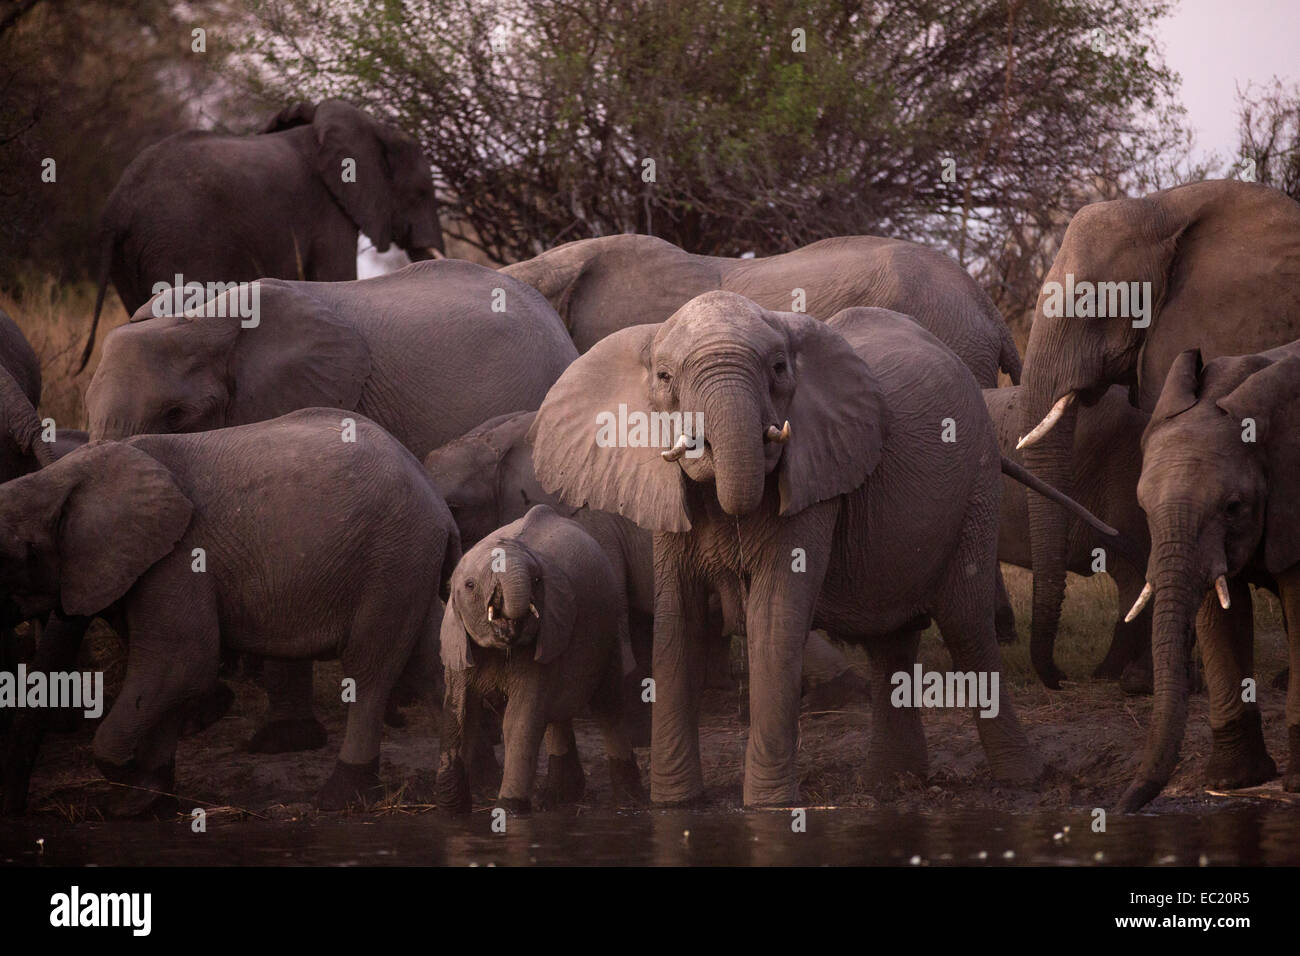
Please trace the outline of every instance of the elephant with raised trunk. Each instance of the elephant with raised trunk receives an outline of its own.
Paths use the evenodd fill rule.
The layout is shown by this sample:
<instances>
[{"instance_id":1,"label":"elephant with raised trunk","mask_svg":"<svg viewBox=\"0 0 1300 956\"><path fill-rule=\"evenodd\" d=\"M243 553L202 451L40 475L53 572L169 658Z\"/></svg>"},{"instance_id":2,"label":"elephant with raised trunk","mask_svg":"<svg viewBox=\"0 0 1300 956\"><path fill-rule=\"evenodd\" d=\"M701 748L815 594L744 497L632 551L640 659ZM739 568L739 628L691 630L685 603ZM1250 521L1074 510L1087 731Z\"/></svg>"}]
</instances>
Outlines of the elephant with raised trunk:
<instances>
[{"instance_id":1,"label":"elephant with raised trunk","mask_svg":"<svg viewBox=\"0 0 1300 956\"><path fill-rule=\"evenodd\" d=\"M1127 386L1133 405L1152 412L1174 358L1188 348L1199 348L1206 359L1276 347L1300 337L1300 250L1300 204L1273 188L1236 181L1208 181L1181 186L1135 199L1123 199L1087 205L1072 218L1038 301L1024 361L1022 414L1023 464L1046 481L1069 494L1082 465L1074 460L1077 406L1095 404L1112 384ZM1047 647L1057 629L1064 590L1068 531L1067 519L1045 503L1030 500L1030 530L1034 574L1033 625L1035 643ZM1049 660L1047 684L1054 686L1063 675Z\"/></svg>"},{"instance_id":2,"label":"elephant with raised trunk","mask_svg":"<svg viewBox=\"0 0 1300 956\"><path fill-rule=\"evenodd\" d=\"M781 255L747 259L693 255L662 239L641 235L620 235L569 242L502 271L541 290L560 314L582 353L613 331L635 325L663 322L693 297L715 289L737 293L770 310L799 310L824 320L849 306L881 307L906 313L948 346L964 361L982 387L996 387L999 367L1018 383L1021 359L1007 325L987 295L956 261L939 251L901 240L868 236L829 238ZM803 292L802 309L796 297Z\"/></svg>"},{"instance_id":3,"label":"elephant with raised trunk","mask_svg":"<svg viewBox=\"0 0 1300 956\"><path fill-rule=\"evenodd\" d=\"M521 518L493 532L468 551L453 573L440 638L445 684L437 789L439 807L456 813L470 810L469 766L478 722L473 716L485 696L501 695L506 698L503 720L505 766L496 805L518 813L530 809L538 751L545 733L548 758L545 798L548 805L578 801L586 788L572 733L572 720L589 712L598 723L605 743L616 804L638 803L642 795L639 772L622 724L622 675L632 666L622 585L601 546L576 523L539 504Z\"/></svg>"},{"instance_id":4,"label":"elephant with raised trunk","mask_svg":"<svg viewBox=\"0 0 1300 956\"><path fill-rule=\"evenodd\" d=\"M933 614L958 670L991 676L1001 669L994 622L1001 458L977 382L952 351L906 316L880 309L849 309L823 322L803 314L771 312L732 292L709 292L690 301L662 324L631 327L604 338L565 371L537 413L531 433L537 479L567 503L616 512L655 532L654 702L651 799L670 804L702 796L699 720L709 594L739 610L749 645L751 719L744 778L745 804L787 806L799 801L796 768L802 655L808 632L815 627L866 646L873 666L873 735L869 763L872 774L891 779L894 772L927 772L924 739L917 710L891 707L890 675L912 669L921 628ZM1043 764L1023 733L1003 685L995 717L975 721L996 778L1025 785L1038 778ZM669 449L661 440L602 441L600 423L625 406L628 414L702 416L703 432L681 433Z\"/></svg>"},{"instance_id":5,"label":"elephant with raised trunk","mask_svg":"<svg viewBox=\"0 0 1300 956\"><path fill-rule=\"evenodd\" d=\"M216 687L222 649L288 659L339 658L356 688L336 769L317 796L321 808L338 808L379 796L379 748L385 707L394 684L409 666L436 673L433 640L441 619L440 582L447 582L460 552L457 530L445 505L415 458L382 428L357 415L354 442L343 439L345 410L307 409L267 422L191 435L146 435L119 442L94 442L39 471L0 486L0 593L11 622L53 611L80 618L104 615L128 641L126 672L119 695L95 734L94 759L108 779L127 785L118 813L152 812L173 791L175 744L187 706ZM28 782L6 768L6 808L20 810Z\"/></svg>"},{"instance_id":6,"label":"elephant with raised trunk","mask_svg":"<svg viewBox=\"0 0 1300 956\"><path fill-rule=\"evenodd\" d=\"M258 135L235 136L205 131L179 132L143 150L126 169L107 201L101 220L99 289L90 335L82 357L82 369L90 356L109 278L129 314L154 295L156 283L171 284L179 273L186 281L232 283L268 278L332 281L356 279L357 232L363 232L381 253L395 243L415 261L445 254L430 168L417 139L340 100L326 99L317 104L295 103L272 118Z\"/></svg>"},{"instance_id":7,"label":"elephant with raised trunk","mask_svg":"<svg viewBox=\"0 0 1300 956\"><path fill-rule=\"evenodd\" d=\"M1119 804L1122 810L1135 811L1159 794L1173 772L1186 723L1193 638L1199 645L1208 691L1213 745L1205 783L1220 790L1255 785L1276 777L1277 769L1265 746L1258 704L1244 699L1244 680L1254 677L1251 584L1268 587L1280 595L1289 644L1291 674L1285 708L1290 754L1285 790L1300 793L1300 618L1300 416L1300 342L1260 353L1216 359L1203 366L1200 351L1187 350L1174 361L1143 439L1144 459L1137 495L1149 519L1152 548L1146 586L1133 610L1153 603L1154 708L1141 767Z\"/></svg>"}]
</instances>

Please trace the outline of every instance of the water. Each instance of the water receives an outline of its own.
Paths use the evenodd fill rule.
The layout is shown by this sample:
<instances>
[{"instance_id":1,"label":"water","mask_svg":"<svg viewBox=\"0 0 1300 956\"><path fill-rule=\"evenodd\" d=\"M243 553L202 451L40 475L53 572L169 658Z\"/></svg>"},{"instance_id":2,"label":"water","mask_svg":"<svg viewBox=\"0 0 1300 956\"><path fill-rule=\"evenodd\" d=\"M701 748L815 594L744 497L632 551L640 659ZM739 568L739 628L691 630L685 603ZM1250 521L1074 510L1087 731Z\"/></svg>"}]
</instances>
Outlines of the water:
<instances>
[{"instance_id":1,"label":"water","mask_svg":"<svg viewBox=\"0 0 1300 956\"><path fill-rule=\"evenodd\" d=\"M670 811L550 813L508 818L506 834L491 833L492 818L486 811L453 820L433 813L288 822L210 823L207 834L193 834L188 824L122 822L65 824L54 821L0 821L0 865L343 865L735 865L746 866L819 865L1055 865L1300 865L1300 808L1247 806L1208 813L1110 817L1105 834L1092 832L1087 811L1013 814L988 810L902 813L847 809L807 810L806 832L793 832L791 812Z\"/></svg>"}]
</instances>

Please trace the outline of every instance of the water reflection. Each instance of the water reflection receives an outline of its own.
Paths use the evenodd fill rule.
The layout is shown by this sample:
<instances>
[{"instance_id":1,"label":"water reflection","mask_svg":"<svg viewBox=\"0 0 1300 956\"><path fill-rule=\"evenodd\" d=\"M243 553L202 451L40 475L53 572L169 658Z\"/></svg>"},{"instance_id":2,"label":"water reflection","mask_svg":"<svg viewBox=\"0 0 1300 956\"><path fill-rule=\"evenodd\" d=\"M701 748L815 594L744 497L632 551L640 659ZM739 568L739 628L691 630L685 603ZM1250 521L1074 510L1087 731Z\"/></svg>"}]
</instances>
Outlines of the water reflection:
<instances>
[{"instance_id":1,"label":"water reflection","mask_svg":"<svg viewBox=\"0 0 1300 956\"><path fill-rule=\"evenodd\" d=\"M86 823L74 825L26 820L0 822L0 863L8 865L295 865L712 865L767 866L805 865L1165 865L1300 864L1300 809L1270 806L1227 809L1204 815L1173 814L1109 818L1106 833L1093 833L1089 811L1021 814L981 811L905 813L857 810L807 810L804 832L796 832L790 811L750 812L680 811L548 813L507 819L506 834L492 832L492 815L483 811L458 820L430 814L292 823L211 823L206 834L193 834L185 823Z\"/></svg>"}]
</instances>

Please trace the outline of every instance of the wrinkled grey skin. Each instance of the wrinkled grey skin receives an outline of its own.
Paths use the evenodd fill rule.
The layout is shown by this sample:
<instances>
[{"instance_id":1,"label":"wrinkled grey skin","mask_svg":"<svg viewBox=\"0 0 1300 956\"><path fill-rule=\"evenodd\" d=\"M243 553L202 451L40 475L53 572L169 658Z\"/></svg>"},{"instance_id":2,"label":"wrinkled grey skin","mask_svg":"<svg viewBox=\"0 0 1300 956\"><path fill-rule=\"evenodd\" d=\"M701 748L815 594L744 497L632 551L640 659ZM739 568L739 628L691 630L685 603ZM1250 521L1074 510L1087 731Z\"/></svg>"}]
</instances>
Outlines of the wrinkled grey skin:
<instances>
[{"instance_id":1,"label":"wrinkled grey skin","mask_svg":"<svg viewBox=\"0 0 1300 956\"><path fill-rule=\"evenodd\" d=\"M242 282L266 277L327 281L356 279L357 232L363 232L381 253L395 243L416 261L445 253L429 166L416 139L339 100L327 99L318 104L296 103L277 114L257 136L234 136L204 131L179 132L144 150L127 168L106 203L100 226L101 269L99 294L82 368L91 351L109 277L128 313L133 313L153 295L156 282L171 284L178 273L188 282ZM345 182L343 162L355 161L355 179Z\"/></svg>"},{"instance_id":2,"label":"wrinkled grey skin","mask_svg":"<svg viewBox=\"0 0 1300 956\"><path fill-rule=\"evenodd\" d=\"M152 303L141 307L131 323L110 333L86 398L91 438L120 438L132 435L198 431L257 421L316 405L357 411L378 423L418 456L496 415L538 406L550 386L577 353L553 310L535 290L467 261L445 260L417 263L378 278L346 283L261 281L259 325L243 329L240 318L152 316ZM263 674L273 701L268 720L249 745L258 752L310 749L324 744L324 729L310 718L310 665L269 663ZM503 301L506 312L492 312L493 301Z\"/></svg>"},{"instance_id":3,"label":"wrinkled grey skin","mask_svg":"<svg viewBox=\"0 0 1300 956\"><path fill-rule=\"evenodd\" d=\"M1097 560L1095 549L1103 549L1106 569L1118 587L1118 614L1109 651L1093 673L1093 677L1119 679L1129 693L1151 693L1150 610L1127 625L1122 619L1143 588L1150 545L1146 517L1137 501L1136 488L1142 465L1141 437L1150 415L1129 405L1124 388L1111 387L1094 407L1079 410L1074 439L1074 460L1079 464L1074 483L1075 500L1120 532L1127 546L1121 547L1077 518L1068 521L1067 571L1091 577ZM1034 496L1012 478L1004 478L998 541L998 560L1033 570L1032 551L1029 542L1029 502ZM1015 448L1021 434L1023 387L984 390L984 396L1003 456L1021 462L1021 453ZM1060 673L1054 670L1053 649L1056 633L1033 629L1030 657L1041 679L1048 687L1059 688Z\"/></svg>"},{"instance_id":4,"label":"wrinkled grey skin","mask_svg":"<svg viewBox=\"0 0 1300 956\"><path fill-rule=\"evenodd\" d=\"M270 422L192 435L146 435L119 442L92 443L42 470L0 486L0 584L6 604L21 618L57 611L72 617L107 616L130 644L121 694L94 735L95 761L109 779L133 786L118 811L131 814L155 808L156 793L173 791L175 744L185 707L215 686L221 648L263 656L294 658L342 657L344 675L357 681L337 768L316 799L326 809L373 798L379 791L378 752L385 703L396 680L413 659L432 660L431 640L441 615L437 582L447 580L460 548L451 515L415 458L378 426L358 416L356 443L342 442L338 427L343 411L309 408ZM206 571L192 570L195 547L206 551Z\"/></svg>"},{"instance_id":5,"label":"wrinkled grey skin","mask_svg":"<svg viewBox=\"0 0 1300 956\"><path fill-rule=\"evenodd\" d=\"M1286 711L1290 756L1285 790L1300 790L1300 606L1300 395L1300 342L1256 354L1219 358L1203 366L1200 352L1191 349L1175 359L1143 439L1144 461L1137 495L1149 521L1152 549L1147 579L1152 585L1155 700L1141 768L1120 801L1120 810L1135 811L1159 794L1174 769L1186 722L1193 635L1199 645L1208 690L1213 744L1205 783L1217 789L1251 786L1275 777L1277 768L1265 747L1258 704L1243 702L1243 679L1254 678L1251 584L1269 587L1280 595L1288 636L1291 666ZM1230 608L1222 608L1213 584L1220 575L1226 579ZM1253 423L1254 440L1249 442L1247 421Z\"/></svg>"},{"instance_id":6,"label":"wrinkled grey skin","mask_svg":"<svg viewBox=\"0 0 1300 956\"><path fill-rule=\"evenodd\" d=\"M539 504L521 518L493 532L468 551L454 571L439 640L446 684L437 786L439 806L452 811L469 811L470 795L466 769L472 762L475 699L504 694L504 773L496 804L516 812L530 809L538 750L545 732L548 745L547 803L580 799L584 782L573 744L571 721L589 709L600 725L610 763L616 803L635 802L641 791L637 766L621 726L621 680L625 664L631 664L623 589L601 546L576 523Z\"/></svg>"},{"instance_id":7,"label":"wrinkled grey skin","mask_svg":"<svg viewBox=\"0 0 1300 956\"><path fill-rule=\"evenodd\" d=\"M1148 329L1134 328L1128 319L1047 318L1040 297L1024 358L1022 436L1040 422L1055 402L1074 391L1085 405L1097 400L1113 384L1129 387L1131 403L1150 413L1175 356L1197 346L1207 358L1273 348L1300 337L1300 287L1293 279L1300 271L1300 205L1280 192L1261 185L1228 180L1193 183L1138 198L1097 203L1084 207L1073 217L1047 279L1064 284L1069 273L1079 282L1150 282L1156 306ZM1068 521L1057 509L1031 497L1030 524L1034 574L1033 629L1040 646L1056 631L1064 592ZM1050 432L1024 451L1023 464L1044 480L1068 494L1078 470L1073 435L1077 402Z\"/></svg>"},{"instance_id":8,"label":"wrinkled grey skin","mask_svg":"<svg viewBox=\"0 0 1300 956\"><path fill-rule=\"evenodd\" d=\"M539 410L531 434L538 480L568 503L618 512L655 533L655 682L651 798L666 803L696 800L704 791L698 740L702 653L709 591L717 591L743 609L749 644L751 720L745 766L744 803L789 806L799 801L796 772L801 652L813 627L866 646L872 662L873 734L868 765L873 777L891 779L895 771L926 772L927 763L918 710L890 707L890 674L911 668L926 615L934 615L959 671L1001 671L993 620L1001 456L974 376L947 347L906 317L880 310L849 309L824 323L805 315L770 312L737 295L717 291L697 297L662 324L627 328L601 341L566 370ZM631 410L703 412L706 445L702 455L669 462L657 447L599 447L595 416L622 403ZM1006 686L1000 685L998 717L975 720L995 777L1024 785L1038 778L1043 766L1015 717ZM792 433L785 444L767 438L768 429L788 420ZM944 418L956 421L958 441L943 442Z\"/></svg>"},{"instance_id":9,"label":"wrinkled grey skin","mask_svg":"<svg viewBox=\"0 0 1300 956\"><path fill-rule=\"evenodd\" d=\"M665 240L642 235L619 235L565 243L530 260L505 267L502 271L535 287L545 295L565 321L581 353L614 331L636 325L662 322L693 297L715 289L737 293L770 310L792 310L794 289L804 289L807 314L824 319L853 306L883 307L907 314L947 345L966 363L982 387L996 387L999 367L1018 383L1021 359L1006 323L986 294L955 260L940 252L902 240L864 236L825 239L789 253L764 258L738 259L692 255Z\"/></svg>"},{"instance_id":10,"label":"wrinkled grey skin","mask_svg":"<svg viewBox=\"0 0 1300 956\"><path fill-rule=\"evenodd\" d=\"M654 602L653 534L618 514L568 506L540 486L533 468L532 449L526 438L536 413L521 412L488 421L456 440L429 453L423 463L448 504L460 530L466 549L500 526L520 518L535 504L544 504L575 521L603 547L626 595L632 649L638 668L625 678L625 710L646 706L641 698L643 678L650 677ZM850 665L843 654L816 632L810 634L804 655L803 693L819 688L824 697L831 682L838 681L835 690L844 690ZM727 618L734 623L738 609L728 609Z\"/></svg>"}]
</instances>

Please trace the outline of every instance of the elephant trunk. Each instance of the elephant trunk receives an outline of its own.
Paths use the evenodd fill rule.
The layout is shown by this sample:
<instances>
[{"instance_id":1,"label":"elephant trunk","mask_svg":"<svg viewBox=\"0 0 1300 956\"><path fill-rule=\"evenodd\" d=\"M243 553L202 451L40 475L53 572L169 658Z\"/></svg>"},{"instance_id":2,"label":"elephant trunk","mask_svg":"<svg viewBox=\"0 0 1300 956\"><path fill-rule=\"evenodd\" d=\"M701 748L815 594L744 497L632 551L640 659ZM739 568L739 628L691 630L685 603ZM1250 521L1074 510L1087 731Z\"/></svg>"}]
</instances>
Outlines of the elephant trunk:
<instances>
[{"instance_id":1,"label":"elephant trunk","mask_svg":"<svg viewBox=\"0 0 1300 956\"><path fill-rule=\"evenodd\" d=\"M714 385L714 390L704 402L705 433L712 455L717 498L725 513L738 516L748 514L757 509L762 501L766 476L764 433L766 425L750 384L740 379L728 379Z\"/></svg>"},{"instance_id":2,"label":"elephant trunk","mask_svg":"<svg viewBox=\"0 0 1300 956\"><path fill-rule=\"evenodd\" d=\"M512 620L520 620L529 614L529 608L533 599L532 590L532 572L527 561L519 556L509 555L507 569L501 573L498 578L502 599L502 610L506 618Z\"/></svg>"},{"instance_id":3,"label":"elephant trunk","mask_svg":"<svg viewBox=\"0 0 1300 956\"><path fill-rule=\"evenodd\" d=\"M1141 765L1137 775L1124 794L1119 807L1122 812L1135 812L1160 793L1173 771L1187 720L1191 651L1194 641L1194 619L1205 589L1197 584L1199 569L1194 563L1195 535L1189 511L1184 508L1161 514L1153 523L1152 579L1154 598L1152 634L1154 677L1154 700L1152 720Z\"/></svg>"},{"instance_id":4,"label":"elephant trunk","mask_svg":"<svg viewBox=\"0 0 1300 956\"><path fill-rule=\"evenodd\" d=\"M4 404L6 414L5 429L22 452L33 456L41 467L51 464L55 460L52 446L41 438L41 422L37 413L27 396L12 377L0 368L0 399Z\"/></svg>"}]
</instances>

